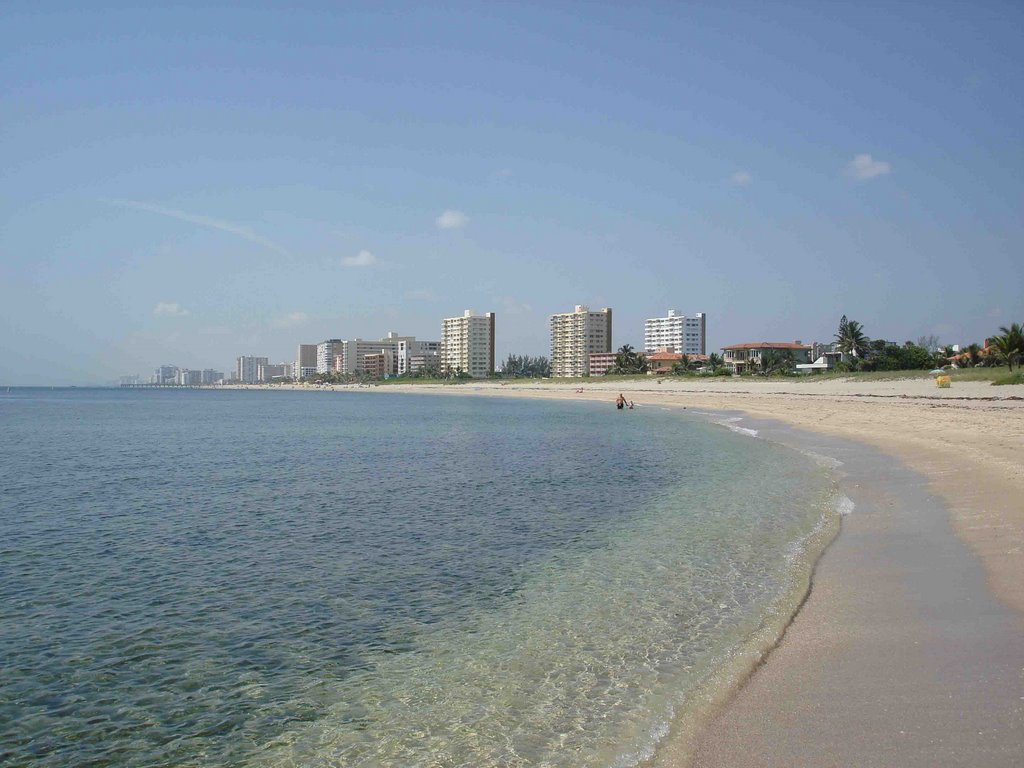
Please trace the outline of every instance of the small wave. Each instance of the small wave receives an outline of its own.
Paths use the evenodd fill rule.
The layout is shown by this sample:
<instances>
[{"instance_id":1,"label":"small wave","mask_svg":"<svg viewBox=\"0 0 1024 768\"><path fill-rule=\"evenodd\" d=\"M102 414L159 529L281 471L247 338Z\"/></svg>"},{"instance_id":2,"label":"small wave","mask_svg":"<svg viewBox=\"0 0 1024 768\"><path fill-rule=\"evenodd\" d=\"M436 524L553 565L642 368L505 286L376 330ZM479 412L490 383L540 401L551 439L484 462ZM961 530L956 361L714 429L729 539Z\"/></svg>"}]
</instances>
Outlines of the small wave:
<instances>
[{"instance_id":1,"label":"small wave","mask_svg":"<svg viewBox=\"0 0 1024 768\"><path fill-rule=\"evenodd\" d=\"M811 451L803 450L802 453L813 460L818 465L828 469L837 469L843 466L843 462L833 457Z\"/></svg>"},{"instance_id":2,"label":"small wave","mask_svg":"<svg viewBox=\"0 0 1024 768\"><path fill-rule=\"evenodd\" d=\"M836 499L835 506L836 510L840 515L845 516L853 512L855 508L855 504L848 496L842 495Z\"/></svg>"},{"instance_id":3,"label":"small wave","mask_svg":"<svg viewBox=\"0 0 1024 768\"><path fill-rule=\"evenodd\" d=\"M739 426L738 426L737 422L741 421L743 417L729 417L724 419L714 422L729 429L737 433L746 435L752 437L758 437L758 430Z\"/></svg>"}]
</instances>

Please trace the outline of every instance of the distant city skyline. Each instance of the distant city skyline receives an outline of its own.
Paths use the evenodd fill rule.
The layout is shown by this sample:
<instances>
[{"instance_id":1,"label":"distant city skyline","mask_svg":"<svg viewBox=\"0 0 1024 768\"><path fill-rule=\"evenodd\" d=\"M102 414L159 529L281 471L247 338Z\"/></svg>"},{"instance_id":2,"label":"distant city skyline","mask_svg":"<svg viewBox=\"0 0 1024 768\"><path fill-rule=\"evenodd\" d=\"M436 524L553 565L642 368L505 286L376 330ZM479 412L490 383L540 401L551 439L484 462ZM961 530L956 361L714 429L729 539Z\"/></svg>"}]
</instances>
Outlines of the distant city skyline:
<instances>
[{"instance_id":1,"label":"distant city skyline","mask_svg":"<svg viewBox=\"0 0 1024 768\"><path fill-rule=\"evenodd\" d=\"M473 306L498 315L495 357L549 354L549 317L576 304L615 308L614 344L644 349L644 321L671 308L708 313L707 350L745 341L829 340L843 314L862 323L868 336L901 342L932 334L949 343L981 342L1001 325L1024 321L1024 154L1021 150L1024 9L1018 3L902 4L871 9L799 3L624 6L568 3L550 7L313 2L297 8L5 4L0 11L0 169L0 384L97 384L166 364L224 370L241 354L291 362L299 342L382 337L389 331L438 340L442 320Z\"/></svg>"}]
</instances>

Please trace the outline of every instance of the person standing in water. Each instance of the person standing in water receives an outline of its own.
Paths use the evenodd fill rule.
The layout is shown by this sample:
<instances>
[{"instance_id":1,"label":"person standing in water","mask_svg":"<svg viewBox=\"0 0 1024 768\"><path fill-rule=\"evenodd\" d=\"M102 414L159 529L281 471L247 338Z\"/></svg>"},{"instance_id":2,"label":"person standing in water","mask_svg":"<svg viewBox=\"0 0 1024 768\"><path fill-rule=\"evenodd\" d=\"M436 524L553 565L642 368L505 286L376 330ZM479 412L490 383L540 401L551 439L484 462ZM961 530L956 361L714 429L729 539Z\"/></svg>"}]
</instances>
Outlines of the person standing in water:
<instances>
[{"instance_id":1,"label":"person standing in water","mask_svg":"<svg viewBox=\"0 0 1024 768\"><path fill-rule=\"evenodd\" d=\"M616 408L620 410L624 408L626 401L622 393L620 393L616 400Z\"/></svg>"}]
</instances>

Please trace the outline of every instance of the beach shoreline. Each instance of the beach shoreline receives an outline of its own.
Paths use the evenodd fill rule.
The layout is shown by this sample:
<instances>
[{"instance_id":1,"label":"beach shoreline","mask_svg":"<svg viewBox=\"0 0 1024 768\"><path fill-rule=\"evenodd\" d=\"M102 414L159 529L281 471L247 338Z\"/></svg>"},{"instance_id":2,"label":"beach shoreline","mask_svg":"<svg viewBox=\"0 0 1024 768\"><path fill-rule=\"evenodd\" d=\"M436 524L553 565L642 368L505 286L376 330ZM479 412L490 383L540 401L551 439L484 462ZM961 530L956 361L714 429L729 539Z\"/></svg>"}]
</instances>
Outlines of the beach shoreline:
<instances>
[{"instance_id":1,"label":"beach shoreline","mask_svg":"<svg viewBox=\"0 0 1024 768\"><path fill-rule=\"evenodd\" d=\"M818 757L804 764L840 765L849 764L960 764L964 749L978 758L974 765L1009 765L1024 747L1024 717L1019 696L1014 711L1006 713L1008 691L977 669L1019 670L1024 664L1024 646L1014 641L1024 615L1024 468L1024 386L993 387L981 382L956 382L950 390L938 390L930 380L879 381L837 380L822 381L654 379L581 383L474 381L459 385L393 385L370 387L369 391L471 396L612 401L620 391L640 408L652 406L742 412L746 418L784 424L810 435L868 446L872 455L884 458L865 470L876 479L861 490L867 499L820 558L812 589L778 643L692 733L678 732L660 753L659 766L767 765ZM960 753L949 744L952 712L934 712L944 680L986 722L1000 725L990 733L979 729L977 745L961 743ZM931 570L934 584L951 570L958 575L942 595L918 584L928 595L908 595L902 580L912 582L920 576L905 569L901 560L916 558L917 571ZM931 708L924 723L886 699L911 695ZM901 662L870 686L876 645ZM972 644L934 639L957 630L969 618L978 628ZM902 724L903 745L871 711L870 700ZM826 680L852 688L835 702L813 692ZM815 737L795 726L790 713L802 711L816 726ZM870 611L891 614L885 627L863 628ZM947 664L978 672L973 679L948 675ZM834 731L839 727L857 729L857 738L844 742ZM902 541L882 564L874 558L895 541ZM931 562L929 551L947 552L944 562ZM913 541L918 532L932 549L922 550ZM998 626L980 626L998 613ZM977 576L965 594L961 582ZM902 540L892 532L903 528Z\"/></svg>"}]
</instances>

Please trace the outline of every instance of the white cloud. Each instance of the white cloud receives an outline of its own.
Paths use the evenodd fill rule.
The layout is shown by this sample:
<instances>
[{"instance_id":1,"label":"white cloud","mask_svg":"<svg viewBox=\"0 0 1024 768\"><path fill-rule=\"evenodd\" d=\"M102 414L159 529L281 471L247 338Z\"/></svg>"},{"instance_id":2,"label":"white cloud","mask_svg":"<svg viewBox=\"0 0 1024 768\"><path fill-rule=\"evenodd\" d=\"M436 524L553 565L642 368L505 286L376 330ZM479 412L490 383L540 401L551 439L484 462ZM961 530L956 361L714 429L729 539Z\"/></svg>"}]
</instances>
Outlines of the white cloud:
<instances>
[{"instance_id":1,"label":"white cloud","mask_svg":"<svg viewBox=\"0 0 1024 768\"><path fill-rule=\"evenodd\" d=\"M190 313L176 302L158 302L153 311L154 316L162 317L181 317L186 316Z\"/></svg>"},{"instance_id":2,"label":"white cloud","mask_svg":"<svg viewBox=\"0 0 1024 768\"><path fill-rule=\"evenodd\" d=\"M367 250L361 250L357 255L349 257L345 257L341 259L342 265L346 267L369 267L378 264L376 256Z\"/></svg>"},{"instance_id":3,"label":"white cloud","mask_svg":"<svg viewBox=\"0 0 1024 768\"><path fill-rule=\"evenodd\" d=\"M120 206L148 212L232 234L286 256L290 255L286 249L270 240L254 233L245 227L226 221L200 215L192 214L177 210L132 200L112 200L113 204Z\"/></svg>"},{"instance_id":4,"label":"white cloud","mask_svg":"<svg viewBox=\"0 0 1024 768\"><path fill-rule=\"evenodd\" d=\"M735 186L747 186L751 184L753 180L752 175L746 171L741 170L734 173L730 178L730 182Z\"/></svg>"},{"instance_id":5,"label":"white cloud","mask_svg":"<svg viewBox=\"0 0 1024 768\"><path fill-rule=\"evenodd\" d=\"M293 312L276 319L271 323L274 327L283 329L292 328L305 324L309 319L307 314L303 312Z\"/></svg>"},{"instance_id":6,"label":"white cloud","mask_svg":"<svg viewBox=\"0 0 1024 768\"><path fill-rule=\"evenodd\" d=\"M436 218L435 223L439 229L459 229L464 227L469 221L468 215L460 211L450 209L444 211L441 215Z\"/></svg>"},{"instance_id":7,"label":"white cloud","mask_svg":"<svg viewBox=\"0 0 1024 768\"><path fill-rule=\"evenodd\" d=\"M887 175L891 169L889 163L884 161L876 160L869 154L860 154L847 164L845 171L846 175L858 181L870 180L879 176Z\"/></svg>"}]
</instances>

